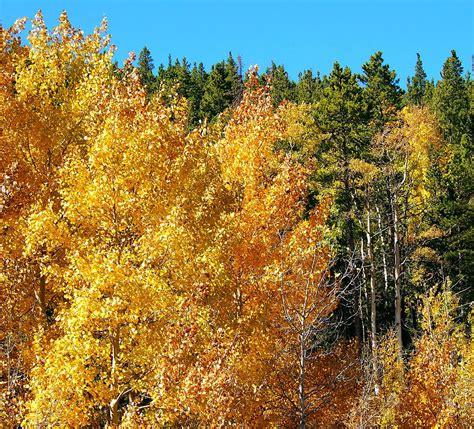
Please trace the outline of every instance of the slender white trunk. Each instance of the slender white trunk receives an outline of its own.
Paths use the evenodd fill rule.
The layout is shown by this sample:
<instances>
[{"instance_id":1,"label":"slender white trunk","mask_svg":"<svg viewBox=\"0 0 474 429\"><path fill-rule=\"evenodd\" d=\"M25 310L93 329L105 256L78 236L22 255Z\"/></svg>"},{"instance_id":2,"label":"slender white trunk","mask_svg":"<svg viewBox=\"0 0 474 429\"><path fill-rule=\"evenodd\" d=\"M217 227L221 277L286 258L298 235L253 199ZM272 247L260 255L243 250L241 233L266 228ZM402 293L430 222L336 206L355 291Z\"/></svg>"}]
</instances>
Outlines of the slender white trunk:
<instances>
[{"instance_id":1,"label":"slender white trunk","mask_svg":"<svg viewBox=\"0 0 474 429\"><path fill-rule=\"evenodd\" d=\"M389 291L388 290L388 272L386 256L386 252L385 250L386 248L384 236L382 228L382 223L381 214L378 206L376 206L376 209L378 217L378 225L381 244L382 261L383 267L384 284L385 292Z\"/></svg>"},{"instance_id":2,"label":"slender white trunk","mask_svg":"<svg viewBox=\"0 0 474 429\"><path fill-rule=\"evenodd\" d=\"M111 338L111 390L117 392L116 374L118 357L120 344L119 345L120 337L120 329L121 328L117 327ZM119 395L110 401L110 422L113 427L118 427L119 423L119 407L118 407L121 395Z\"/></svg>"},{"instance_id":3,"label":"slender white trunk","mask_svg":"<svg viewBox=\"0 0 474 429\"><path fill-rule=\"evenodd\" d=\"M372 348L375 352L376 346L376 273L373 253L372 244L372 235L371 226L370 209L367 205L367 230L366 234L367 240L367 253L368 261L370 269L370 285L371 307L371 338Z\"/></svg>"},{"instance_id":4,"label":"slender white trunk","mask_svg":"<svg viewBox=\"0 0 474 429\"><path fill-rule=\"evenodd\" d=\"M394 264L394 273L395 295L395 327L400 353L403 348L401 314L401 267L400 244L399 221L398 205L397 196L397 192L394 192L393 197L393 219L394 223L393 230L394 231L393 238Z\"/></svg>"},{"instance_id":5,"label":"slender white trunk","mask_svg":"<svg viewBox=\"0 0 474 429\"><path fill-rule=\"evenodd\" d=\"M363 309L361 296L363 290L365 302L369 301L368 300L367 291L367 277L365 268L366 260L365 256L364 242L363 237L360 241L361 266L362 274L362 283L363 287L360 288L359 295L360 293L359 300L359 310L361 317L362 340L365 344L366 338L366 318Z\"/></svg>"},{"instance_id":6,"label":"slender white trunk","mask_svg":"<svg viewBox=\"0 0 474 429\"><path fill-rule=\"evenodd\" d=\"M305 351L304 330L304 326L303 324L301 332L299 336L300 344L300 354L299 377L299 384L298 389L300 408L300 429L304 429L306 426L306 408L305 385L305 362L306 358Z\"/></svg>"},{"instance_id":7,"label":"slender white trunk","mask_svg":"<svg viewBox=\"0 0 474 429\"><path fill-rule=\"evenodd\" d=\"M38 298L39 304L40 305L43 317L46 318L47 307L46 302L46 278L44 275L40 275L39 284Z\"/></svg>"},{"instance_id":8,"label":"slender white trunk","mask_svg":"<svg viewBox=\"0 0 474 429\"><path fill-rule=\"evenodd\" d=\"M376 272L373 252L372 239L372 233L370 211L370 207L367 198L367 227L366 231L367 241L367 254L370 267L370 284L371 306L371 325L370 332L371 338L372 360L373 368L372 368L374 380L374 391L377 396L379 391L378 376L378 369L376 360L377 344L377 332L376 317L377 313L376 306Z\"/></svg>"}]
</instances>

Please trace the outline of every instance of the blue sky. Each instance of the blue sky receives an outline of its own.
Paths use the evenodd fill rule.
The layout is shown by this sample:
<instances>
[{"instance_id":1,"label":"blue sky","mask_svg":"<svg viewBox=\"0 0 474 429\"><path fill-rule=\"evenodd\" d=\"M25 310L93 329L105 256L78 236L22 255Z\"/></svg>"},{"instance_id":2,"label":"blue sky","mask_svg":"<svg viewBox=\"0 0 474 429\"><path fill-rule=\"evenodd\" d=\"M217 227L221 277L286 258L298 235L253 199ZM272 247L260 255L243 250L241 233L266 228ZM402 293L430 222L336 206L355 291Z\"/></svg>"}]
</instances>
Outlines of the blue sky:
<instances>
[{"instance_id":1,"label":"blue sky","mask_svg":"<svg viewBox=\"0 0 474 429\"><path fill-rule=\"evenodd\" d=\"M421 53L428 77L438 78L443 63L452 49L456 49L466 70L471 70L471 56L473 52L473 0L287 0L219 0L155 0L115 1L0 0L0 19L3 26L10 26L16 18L23 16L32 17L38 9L42 9L48 26L54 26L61 11L66 8L73 24L89 33L106 15L113 42L118 48L116 56L120 63L130 51L139 52L145 44L150 49L156 65L167 60L169 54L176 58L186 56L189 62L202 61L207 68L214 63L227 57L229 51L242 57L244 68L257 63L264 69L273 61L284 64L292 78L297 78L298 72L308 68L328 73L336 60L356 71L376 50L382 50L385 59L399 74L402 87L413 72L417 52Z\"/></svg>"}]
</instances>

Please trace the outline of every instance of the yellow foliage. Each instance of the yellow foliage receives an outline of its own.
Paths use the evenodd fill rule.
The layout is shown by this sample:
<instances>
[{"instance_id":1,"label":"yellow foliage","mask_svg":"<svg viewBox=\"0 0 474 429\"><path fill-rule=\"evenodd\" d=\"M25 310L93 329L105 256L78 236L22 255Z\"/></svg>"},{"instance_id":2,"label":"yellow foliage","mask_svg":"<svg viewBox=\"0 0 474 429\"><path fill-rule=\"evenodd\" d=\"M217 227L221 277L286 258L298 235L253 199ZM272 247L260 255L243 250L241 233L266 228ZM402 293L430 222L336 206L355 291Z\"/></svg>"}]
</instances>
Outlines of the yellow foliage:
<instances>
[{"instance_id":1,"label":"yellow foliage","mask_svg":"<svg viewBox=\"0 0 474 429\"><path fill-rule=\"evenodd\" d=\"M456 313L458 309L458 299L447 285L439 291L432 290L424 299L421 307L422 323L422 335L415 340L413 352L404 359L400 355L395 335L391 333L381 339L376 354L372 357L371 372L375 362L377 370L367 382L366 391L353 411L349 426L356 427L363 425L374 427L421 428L470 428L474 422L473 409L473 342L467 336L463 325L455 321Z\"/></svg>"},{"instance_id":2,"label":"yellow foliage","mask_svg":"<svg viewBox=\"0 0 474 429\"><path fill-rule=\"evenodd\" d=\"M398 420L402 427L432 427L447 428L470 427L474 421L472 400L474 392L474 385L472 377L473 353L472 341L467 338L462 326L454 321L457 309L458 301L454 294L449 288L445 288L437 296L433 291L424 299L422 311L422 321L423 335L415 342L415 352L410 361L406 389L403 394L403 401L400 405Z\"/></svg>"},{"instance_id":3,"label":"yellow foliage","mask_svg":"<svg viewBox=\"0 0 474 429\"><path fill-rule=\"evenodd\" d=\"M321 284L330 255L324 236L329 201L323 203L306 221L303 217L307 193L305 168L274 148L282 138L298 144L307 140L306 127L313 124L308 108L288 104L274 112L268 89L251 78L240 105L229 113L229 123L213 125L206 134L199 130L187 132L186 101L177 97L168 105L159 94L149 99L129 58L124 68L115 73L111 62L113 53L105 23L89 37L73 27L64 12L57 27L49 32L40 13L32 21L28 46L22 46L17 34L23 23L9 30L1 29L0 116L2 166L2 255L5 261L1 278L2 340L11 342L7 360L2 360L1 374L12 374L12 362L19 366L25 377L12 378L2 395L11 405L1 407L0 416L7 422L28 427L136 426L256 424L266 425L282 423L281 411L269 407L286 368L297 368L291 358L280 359L284 321L281 297L279 267L295 265L292 273L285 276L295 307L301 304L301 288L309 276L313 284ZM333 292L321 288L315 302L324 308L323 315L328 317L337 305ZM329 373L336 377L336 364L332 372L319 371L318 384ZM311 262L316 252L319 257L316 266Z\"/></svg>"}]
</instances>

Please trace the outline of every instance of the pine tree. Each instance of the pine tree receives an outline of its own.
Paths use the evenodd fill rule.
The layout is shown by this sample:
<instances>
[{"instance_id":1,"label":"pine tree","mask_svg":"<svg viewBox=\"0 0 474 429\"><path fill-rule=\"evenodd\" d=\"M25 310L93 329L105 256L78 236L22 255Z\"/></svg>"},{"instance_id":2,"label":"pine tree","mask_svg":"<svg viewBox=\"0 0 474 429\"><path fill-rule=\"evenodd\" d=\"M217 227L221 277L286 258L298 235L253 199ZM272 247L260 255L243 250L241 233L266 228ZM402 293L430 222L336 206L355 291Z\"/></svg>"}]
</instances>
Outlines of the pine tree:
<instances>
[{"instance_id":1,"label":"pine tree","mask_svg":"<svg viewBox=\"0 0 474 429\"><path fill-rule=\"evenodd\" d=\"M266 75L267 79L271 82L272 89L271 93L274 105L277 106L284 100L294 101L295 97L295 86L294 82L290 80L288 74L283 65L276 65L273 61L271 67L267 70Z\"/></svg>"},{"instance_id":2,"label":"pine tree","mask_svg":"<svg viewBox=\"0 0 474 429\"><path fill-rule=\"evenodd\" d=\"M339 258L345 266L350 278L356 277L356 268L354 262L354 256L356 252L356 204L352 170L351 165L353 161L362 157L367 145L367 132L365 107L362 90L357 83L357 78L348 67L343 69L337 61L327 79L322 98L315 112L317 123L326 137L321 143L317 156L320 166L315 177L316 182L314 186L319 192L336 194L337 211L339 215L335 221L338 229L340 246ZM361 322L356 281L351 280L352 307L349 311L353 316L353 324L354 332L360 341L362 340Z\"/></svg>"},{"instance_id":3,"label":"pine tree","mask_svg":"<svg viewBox=\"0 0 474 429\"><path fill-rule=\"evenodd\" d=\"M337 174L348 174L348 172L343 173L345 169L349 168L350 160L362 157L367 145L367 109L364 102L363 91L357 82L357 77L347 66L343 69L337 61L326 80L321 99L315 112L316 121L322 132L326 137L321 144L317 155L323 162L318 176L323 180L321 190L328 186L331 187L338 183Z\"/></svg>"},{"instance_id":4,"label":"pine tree","mask_svg":"<svg viewBox=\"0 0 474 429\"><path fill-rule=\"evenodd\" d=\"M240 99L243 90L242 83L242 79L239 74L238 65L233 59L231 53L226 62L222 61L212 66L212 68L206 81L202 98L200 112L200 117L211 119L213 118Z\"/></svg>"},{"instance_id":5,"label":"pine tree","mask_svg":"<svg viewBox=\"0 0 474 429\"><path fill-rule=\"evenodd\" d=\"M201 117L211 119L223 111L229 104L226 98L227 93L226 76L226 69L224 61L222 61L212 66L204 88L204 92L201 103L200 113Z\"/></svg>"},{"instance_id":6,"label":"pine tree","mask_svg":"<svg viewBox=\"0 0 474 429\"><path fill-rule=\"evenodd\" d=\"M226 97L232 104L241 100L243 89L243 83L242 79L241 72L237 63L233 58L231 52L230 52L225 66L227 91Z\"/></svg>"},{"instance_id":7,"label":"pine tree","mask_svg":"<svg viewBox=\"0 0 474 429\"><path fill-rule=\"evenodd\" d=\"M433 101L434 109L439 121L451 158L445 171L433 172L434 180L432 184L435 196L434 205L434 223L442 227L446 235L437 248L441 251L444 260L448 263L448 274L460 281L462 285L470 285L474 280L474 209L472 205L472 199L474 187L473 145L470 98L469 91L470 85L463 76L463 67L454 49L444 64L441 75L442 79L437 84Z\"/></svg>"},{"instance_id":8,"label":"pine tree","mask_svg":"<svg viewBox=\"0 0 474 429\"><path fill-rule=\"evenodd\" d=\"M321 98L322 94L323 87L321 78L319 73L314 77L311 70L306 70L299 74L299 80L295 88L295 100L299 103L313 103L317 101Z\"/></svg>"},{"instance_id":9,"label":"pine tree","mask_svg":"<svg viewBox=\"0 0 474 429\"><path fill-rule=\"evenodd\" d=\"M437 114L446 139L452 144L459 144L465 134L470 140L470 113L469 98L466 81L463 75L463 67L455 51L451 50L451 55L444 64L442 69L441 78L436 87L436 91L434 103Z\"/></svg>"},{"instance_id":10,"label":"pine tree","mask_svg":"<svg viewBox=\"0 0 474 429\"><path fill-rule=\"evenodd\" d=\"M153 71L154 66L153 61L150 50L145 46L141 51L139 55L138 66L138 70L142 84L145 86L149 94L153 93L156 88L156 80Z\"/></svg>"},{"instance_id":11,"label":"pine tree","mask_svg":"<svg viewBox=\"0 0 474 429\"><path fill-rule=\"evenodd\" d=\"M207 79L207 74L202 62L197 66L195 62L190 74L190 79L188 95L189 97L189 123L191 127L196 126L202 118L200 113L200 107Z\"/></svg>"},{"instance_id":12,"label":"pine tree","mask_svg":"<svg viewBox=\"0 0 474 429\"><path fill-rule=\"evenodd\" d=\"M190 97L189 96L190 82L190 65L185 57L180 61L176 58L174 69L175 67L176 82L178 86L177 90L178 94L186 98Z\"/></svg>"},{"instance_id":13,"label":"pine tree","mask_svg":"<svg viewBox=\"0 0 474 429\"><path fill-rule=\"evenodd\" d=\"M161 86L165 78L166 72L166 70L163 64L158 65L158 69L156 77L156 82L157 86Z\"/></svg>"},{"instance_id":14,"label":"pine tree","mask_svg":"<svg viewBox=\"0 0 474 429\"><path fill-rule=\"evenodd\" d=\"M417 60L415 68L415 74L412 79L408 78L407 85L407 89L406 98L408 103L414 105L421 105L425 96L427 80L426 79L426 74L423 68L423 64L419 53L417 53Z\"/></svg>"},{"instance_id":15,"label":"pine tree","mask_svg":"<svg viewBox=\"0 0 474 429\"><path fill-rule=\"evenodd\" d=\"M432 106L436 86L433 78L432 80L426 81L424 95L423 100L423 104L428 106Z\"/></svg>"},{"instance_id":16,"label":"pine tree","mask_svg":"<svg viewBox=\"0 0 474 429\"><path fill-rule=\"evenodd\" d=\"M156 79L157 85L160 89L165 97L172 97L175 85L176 85L177 77L176 69L172 59L171 55L168 55L168 63L166 67L161 63L159 67Z\"/></svg>"},{"instance_id":17,"label":"pine tree","mask_svg":"<svg viewBox=\"0 0 474 429\"><path fill-rule=\"evenodd\" d=\"M363 73L359 78L364 87L364 97L368 110L372 149L377 153L376 145L382 146L376 157L376 163L383 169L388 163L389 168L392 163L389 152L384 146L384 137L392 127L396 125L399 120L398 113L401 107L402 97L402 91L399 86L395 71L391 70L389 65L385 64L381 52L377 52L371 56L369 61L362 66ZM396 172L400 174L387 174L382 187L388 214L390 235L388 239L388 249L393 258L394 308L394 314L395 326L400 352L403 346L402 337L403 297L402 284L402 267L401 240L403 236L403 223L401 217L402 204L400 192L400 187L403 180L399 180L399 175L404 173ZM387 171L392 172L391 167Z\"/></svg>"},{"instance_id":18,"label":"pine tree","mask_svg":"<svg viewBox=\"0 0 474 429\"><path fill-rule=\"evenodd\" d=\"M398 84L398 79L395 71L391 70L389 64L384 64L384 60L381 52L377 52L371 56L369 61L362 66L363 73L359 78L364 86L365 99L368 106L373 125L374 131L379 131L386 122L393 120L396 116L396 112L400 108L402 91Z\"/></svg>"}]
</instances>

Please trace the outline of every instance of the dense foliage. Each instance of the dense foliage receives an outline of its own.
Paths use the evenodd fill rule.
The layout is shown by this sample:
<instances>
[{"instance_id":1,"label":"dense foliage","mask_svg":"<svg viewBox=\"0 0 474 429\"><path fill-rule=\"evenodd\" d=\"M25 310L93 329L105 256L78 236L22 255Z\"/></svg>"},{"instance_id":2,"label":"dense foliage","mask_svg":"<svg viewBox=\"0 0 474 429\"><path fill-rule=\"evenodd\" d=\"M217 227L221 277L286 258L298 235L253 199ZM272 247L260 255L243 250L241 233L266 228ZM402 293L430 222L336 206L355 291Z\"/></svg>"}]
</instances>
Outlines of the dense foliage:
<instances>
[{"instance_id":1,"label":"dense foliage","mask_svg":"<svg viewBox=\"0 0 474 429\"><path fill-rule=\"evenodd\" d=\"M19 20L11 29L0 28L0 196L2 269L0 275L0 420L5 427L407 427L473 427L472 286L474 281L473 228L473 145L474 103L470 76L465 76L455 50L447 60L438 83L427 81L420 56L405 93L379 51L370 58L359 75L336 63L328 77L304 71L294 83L282 65L273 64L263 75L254 67L243 76L241 59L230 56L207 71L202 64L190 66L186 59L173 61L154 72L152 54L144 47L136 63L133 54L121 67L115 63L105 22L90 36L73 27L64 12L57 27L48 31L39 12L24 44L19 36L27 21Z\"/></svg>"}]
</instances>

